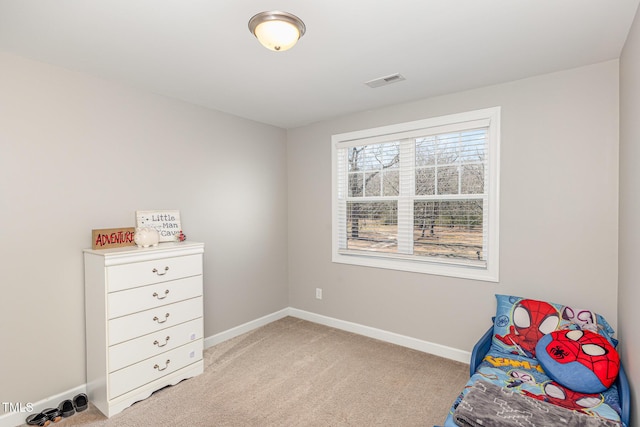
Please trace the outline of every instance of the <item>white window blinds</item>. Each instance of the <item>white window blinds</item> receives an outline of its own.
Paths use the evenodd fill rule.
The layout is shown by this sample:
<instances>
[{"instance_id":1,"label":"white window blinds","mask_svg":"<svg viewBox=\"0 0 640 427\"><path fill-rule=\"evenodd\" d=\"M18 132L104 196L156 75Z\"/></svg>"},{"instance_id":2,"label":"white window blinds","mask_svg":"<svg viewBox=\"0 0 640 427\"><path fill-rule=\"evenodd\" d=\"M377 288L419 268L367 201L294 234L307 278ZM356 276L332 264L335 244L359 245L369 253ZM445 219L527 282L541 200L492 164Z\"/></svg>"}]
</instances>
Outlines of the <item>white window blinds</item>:
<instances>
[{"instance_id":1,"label":"white window blinds","mask_svg":"<svg viewBox=\"0 0 640 427\"><path fill-rule=\"evenodd\" d=\"M464 115L458 115L353 133L334 136L334 261L347 262L364 258L370 259L364 264L375 266L383 259L407 261L488 270L492 262L497 266L497 258L491 259L490 254L497 249L497 238L492 239L492 234L497 234L497 135L498 111L491 109Z\"/></svg>"}]
</instances>

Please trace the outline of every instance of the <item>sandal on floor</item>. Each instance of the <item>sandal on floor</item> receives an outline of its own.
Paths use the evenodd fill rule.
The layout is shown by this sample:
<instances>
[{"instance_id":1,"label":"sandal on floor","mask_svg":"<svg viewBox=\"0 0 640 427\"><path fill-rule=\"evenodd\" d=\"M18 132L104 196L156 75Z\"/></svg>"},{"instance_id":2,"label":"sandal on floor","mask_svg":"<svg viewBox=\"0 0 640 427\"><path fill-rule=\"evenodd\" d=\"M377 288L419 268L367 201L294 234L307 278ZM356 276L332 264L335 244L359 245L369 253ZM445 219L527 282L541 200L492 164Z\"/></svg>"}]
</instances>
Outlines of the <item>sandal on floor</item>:
<instances>
[{"instance_id":1,"label":"sandal on floor","mask_svg":"<svg viewBox=\"0 0 640 427\"><path fill-rule=\"evenodd\" d=\"M29 425L34 425L44 427L44 426L48 426L51 422L48 417L48 416L41 412L42 413L33 414L27 417L25 422Z\"/></svg>"},{"instance_id":2,"label":"sandal on floor","mask_svg":"<svg viewBox=\"0 0 640 427\"><path fill-rule=\"evenodd\" d=\"M86 394L84 393L80 393L73 398L73 405L74 405L77 412L85 411L88 407L88 398Z\"/></svg>"},{"instance_id":3,"label":"sandal on floor","mask_svg":"<svg viewBox=\"0 0 640 427\"><path fill-rule=\"evenodd\" d=\"M42 415L43 414L48 417L49 420L55 423L59 422L62 418L62 413L59 409L55 408L50 408L42 411Z\"/></svg>"},{"instance_id":4,"label":"sandal on floor","mask_svg":"<svg viewBox=\"0 0 640 427\"><path fill-rule=\"evenodd\" d=\"M58 409L61 413L64 418L74 415L76 411L72 402L70 399L68 399L63 401L58 405Z\"/></svg>"},{"instance_id":5,"label":"sandal on floor","mask_svg":"<svg viewBox=\"0 0 640 427\"><path fill-rule=\"evenodd\" d=\"M53 421L54 423L59 422L62 418L62 412L56 408L48 408L39 413L30 415L26 420L28 425L34 425L42 427L46 427Z\"/></svg>"}]
</instances>

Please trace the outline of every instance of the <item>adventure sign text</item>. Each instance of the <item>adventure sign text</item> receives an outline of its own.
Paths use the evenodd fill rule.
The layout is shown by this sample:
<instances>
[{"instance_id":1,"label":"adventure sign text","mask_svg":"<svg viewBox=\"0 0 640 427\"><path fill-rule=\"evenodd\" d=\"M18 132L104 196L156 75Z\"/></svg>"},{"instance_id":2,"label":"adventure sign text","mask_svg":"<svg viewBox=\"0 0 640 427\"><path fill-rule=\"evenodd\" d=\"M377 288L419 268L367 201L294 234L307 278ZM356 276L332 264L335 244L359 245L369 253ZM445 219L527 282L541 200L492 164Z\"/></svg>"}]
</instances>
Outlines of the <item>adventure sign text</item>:
<instances>
[{"instance_id":1,"label":"adventure sign text","mask_svg":"<svg viewBox=\"0 0 640 427\"><path fill-rule=\"evenodd\" d=\"M92 230L92 249L102 249L120 247L135 245L134 240L135 228L131 227L125 228L97 229Z\"/></svg>"}]
</instances>

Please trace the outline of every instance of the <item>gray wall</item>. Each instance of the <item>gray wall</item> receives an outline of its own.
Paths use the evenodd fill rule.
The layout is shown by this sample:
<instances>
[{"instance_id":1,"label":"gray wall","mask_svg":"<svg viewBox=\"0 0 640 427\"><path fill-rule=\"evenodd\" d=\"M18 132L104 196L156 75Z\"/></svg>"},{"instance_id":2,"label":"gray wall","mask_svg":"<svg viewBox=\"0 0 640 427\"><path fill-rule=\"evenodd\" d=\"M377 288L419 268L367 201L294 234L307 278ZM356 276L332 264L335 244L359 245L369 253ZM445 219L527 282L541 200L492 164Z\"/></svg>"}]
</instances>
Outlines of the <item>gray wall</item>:
<instances>
[{"instance_id":1,"label":"gray wall","mask_svg":"<svg viewBox=\"0 0 640 427\"><path fill-rule=\"evenodd\" d=\"M618 317L622 356L631 383L633 400L632 411L632 426L640 426L640 417L637 412L640 408L640 327L640 311L638 305L640 301L640 227L638 223L640 216L640 168L638 163L640 156L640 10L636 15L635 20L623 50L620 62L620 197L619 219L620 225L619 250L619 290Z\"/></svg>"},{"instance_id":2,"label":"gray wall","mask_svg":"<svg viewBox=\"0 0 640 427\"><path fill-rule=\"evenodd\" d=\"M292 307L401 334L455 348L470 351L475 340L490 324L495 308L495 293L514 294L591 308L605 316L615 328L617 319L618 179L618 61L611 61L576 69L352 115L288 131L289 237L289 293ZM331 134L339 133L494 106L502 106L500 262L500 284L337 264L331 263ZM315 287L323 288L323 300L314 299Z\"/></svg>"},{"instance_id":3,"label":"gray wall","mask_svg":"<svg viewBox=\"0 0 640 427\"><path fill-rule=\"evenodd\" d=\"M91 246L91 229L135 225L134 210L149 209L180 209L183 228L189 240L205 242L205 337L288 307L287 258L286 131L230 116L7 54L0 54L0 218L2 242L0 249L0 328L2 340L0 347L0 401L35 402L85 383L84 295L82 249Z\"/></svg>"}]
</instances>

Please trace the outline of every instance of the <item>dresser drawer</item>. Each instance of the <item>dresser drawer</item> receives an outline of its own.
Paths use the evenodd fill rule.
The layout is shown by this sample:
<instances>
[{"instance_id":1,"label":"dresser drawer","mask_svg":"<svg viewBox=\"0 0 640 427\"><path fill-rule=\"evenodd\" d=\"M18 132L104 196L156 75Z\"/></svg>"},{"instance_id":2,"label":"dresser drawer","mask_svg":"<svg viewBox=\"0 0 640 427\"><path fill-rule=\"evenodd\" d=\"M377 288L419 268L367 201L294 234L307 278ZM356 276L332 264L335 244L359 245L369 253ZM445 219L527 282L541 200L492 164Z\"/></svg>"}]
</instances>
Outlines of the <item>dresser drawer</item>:
<instances>
[{"instance_id":1,"label":"dresser drawer","mask_svg":"<svg viewBox=\"0 0 640 427\"><path fill-rule=\"evenodd\" d=\"M108 321L108 327L109 345L113 345L151 333L159 331L196 318L202 317L203 311L203 301L201 296L199 297L156 308L117 318Z\"/></svg>"},{"instance_id":2,"label":"dresser drawer","mask_svg":"<svg viewBox=\"0 0 640 427\"><path fill-rule=\"evenodd\" d=\"M193 341L203 338L203 325L202 318L198 318L175 326L109 347L109 372L113 372L134 364L142 360L152 357L181 346Z\"/></svg>"},{"instance_id":3,"label":"dresser drawer","mask_svg":"<svg viewBox=\"0 0 640 427\"><path fill-rule=\"evenodd\" d=\"M109 374L109 399L113 399L143 385L153 381L202 359L203 342L201 339L130 366L115 372Z\"/></svg>"},{"instance_id":4,"label":"dresser drawer","mask_svg":"<svg viewBox=\"0 0 640 427\"><path fill-rule=\"evenodd\" d=\"M202 254L184 256L167 258L163 258L156 260L111 266L107 267L108 285L107 292L113 292L135 287L174 280L191 276L202 274Z\"/></svg>"},{"instance_id":5,"label":"dresser drawer","mask_svg":"<svg viewBox=\"0 0 640 427\"><path fill-rule=\"evenodd\" d=\"M202 295L202 276L198 275L182 279L134 288L116 292L109 293L108 298L108 318L111 319L141 311L174 303L180 301L200 296Z\"/></svg>"}]
</instances>

